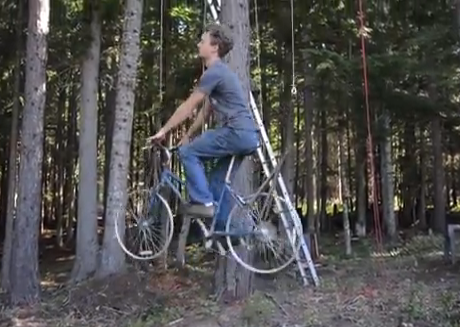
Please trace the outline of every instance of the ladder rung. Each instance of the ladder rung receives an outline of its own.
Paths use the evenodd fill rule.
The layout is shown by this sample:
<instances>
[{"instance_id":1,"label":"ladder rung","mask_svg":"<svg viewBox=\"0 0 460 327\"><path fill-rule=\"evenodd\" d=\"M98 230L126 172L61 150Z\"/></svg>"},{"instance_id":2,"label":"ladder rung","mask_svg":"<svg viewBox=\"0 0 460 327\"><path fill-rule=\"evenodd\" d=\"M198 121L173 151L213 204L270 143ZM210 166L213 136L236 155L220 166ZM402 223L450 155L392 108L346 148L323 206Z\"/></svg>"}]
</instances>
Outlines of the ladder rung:
<instances>
[{"instance_id":1,"label":"ladder rung","mask_svg":"<svg viewBox=\"0 0 460 327\"><path fill-rule=\"evenodd\" d=\"M288 210L283 210L279 211L277 210L275 211L274 209L274 213L277 214L289 213L292 211Z\"/></svg>"},{"instance_id":2,"label":"ladder rung","mask_svg":"<svg viewBox=\"0 0 460 327\"><path fill-rule=\"evenodd\" d=\"M266 148L271 163L275 168L276 162L274 159L274 154L260 114L252 92L250 92L250 106L256 123L259 127L261 131L261 136ZM308 261L307 265L315 285L319 285L319 282L314 265L312 265L310 253L303 237L302 236L301 244L302 242L303 251ZM291 210L289 211L294 211L291 201L287 193L285 185L281 175L279 175L277 180L279 181L281 192L288 206ZM303 264L300 263L300 254L296 254L297 265L305 285L308 285L308 281ZM257 151L260 161L265 165L267 161L263 151ZM218 10L211 10L214 20L219 21L217 14ZM213 1L206 0L213 9L216 9ZM294 218L293 221L296 226L301 225L300 221ZM264 173L266 167L264 165Z\"/></svg>"}]
</instances>

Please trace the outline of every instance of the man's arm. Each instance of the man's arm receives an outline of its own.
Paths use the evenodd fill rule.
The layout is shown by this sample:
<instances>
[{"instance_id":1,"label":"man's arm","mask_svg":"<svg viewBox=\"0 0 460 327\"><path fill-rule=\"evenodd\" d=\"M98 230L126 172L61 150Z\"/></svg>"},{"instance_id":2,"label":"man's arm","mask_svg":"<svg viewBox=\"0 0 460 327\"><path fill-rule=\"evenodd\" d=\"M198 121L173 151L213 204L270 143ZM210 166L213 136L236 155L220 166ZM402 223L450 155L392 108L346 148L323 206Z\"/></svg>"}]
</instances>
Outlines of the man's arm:
<instances>
[{"instance_id":1,"label":"man's arm","mask_svg":"<svg viewBox=\"0 0 460 327\"><path fill-rule=\"evenodd\" d=\"M188 137L192 137L199 129L204 123L208 117L211 111L211 107L209 101L205 101L205 104L198 114L196 119L189 129L186 134Z\"/></svg>"},{"instance_id":2,"label":"man's arm","mask_svg":"<svg viewBox=\"0 0 460 327\"><path fill-rule=\"evenodd\" d=\"M180 124L185 120L191 115L194 108L198 106L199 103L203 101L206 96L211 94L211 93L220 82L221 78L219 70L214 69L211 67L203 73L201 77L198 85L196 89L186 101L180 105L175 112L165 125L163 126L162 131L165 134Z\"/></svg>"},{"instance_id":3,"label":"man's arm","mask_svg":"<svg viewBox=\"0 0 460 327\"><path fill-rule=\"evenodd\" d=\"M164 133L167 133L183 122L185 120L192 114L194 108L197 107L200 102L202 102L206 95L202 92L196 89L189 97L186 101L181 104L163 127L162 129Z\"/></svg>"}]
</instances>

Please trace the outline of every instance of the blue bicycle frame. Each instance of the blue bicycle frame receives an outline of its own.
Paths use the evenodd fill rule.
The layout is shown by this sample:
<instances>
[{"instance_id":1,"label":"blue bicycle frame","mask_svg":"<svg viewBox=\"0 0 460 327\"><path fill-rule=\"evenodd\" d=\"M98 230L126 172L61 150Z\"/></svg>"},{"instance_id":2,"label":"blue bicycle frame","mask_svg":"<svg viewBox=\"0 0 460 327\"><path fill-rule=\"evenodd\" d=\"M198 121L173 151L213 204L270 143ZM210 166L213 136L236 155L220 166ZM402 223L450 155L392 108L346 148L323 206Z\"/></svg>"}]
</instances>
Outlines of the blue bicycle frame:
<instances>
[{"instance_id":1,"label":"blue bicycle frame","mask_svg":"<svg viewBox=\"0 0 460 327\"><path fill-rule=\"evenodd\" d=\"M243 206L247 203L230 185L230 172L233 167L233 161L229 166L222 191L218 203L214 202L216 210L213 220L209 238L219 236L242 237L253 234L251 231L241 231L229 233L222 231L215 231L214 228L216 220L216 217L220 209L221 204L223 200L225 192L229 192L232 197L236 202L236 205ZM162 187L169 187L177 197L178 197L182 204L187 202L183 199L179 189L181 187L185 187L185 183L165 165L161 165L163 166L160 176L160 182L154 189L154 194L158 194ZM162 148L168 155L168 160L169 160L171 152L177 149L169 149L162 147ZM151 205L153 207L153 199Z\"/></svg>"}]
</instances>

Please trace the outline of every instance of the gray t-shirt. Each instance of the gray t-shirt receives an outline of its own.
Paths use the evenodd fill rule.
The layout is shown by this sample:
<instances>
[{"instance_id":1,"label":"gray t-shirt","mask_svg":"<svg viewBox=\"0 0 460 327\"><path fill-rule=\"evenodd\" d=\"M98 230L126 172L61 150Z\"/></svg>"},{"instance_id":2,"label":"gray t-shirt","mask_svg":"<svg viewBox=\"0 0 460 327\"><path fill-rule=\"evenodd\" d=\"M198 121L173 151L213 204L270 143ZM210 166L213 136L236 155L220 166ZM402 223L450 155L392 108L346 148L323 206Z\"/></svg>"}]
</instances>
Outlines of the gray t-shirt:
<instances>
[{"instance_id":1,"label":"gray t-shirt","mask_svg":"<svg viewBox=\"0 0 460 327\"><path fill-rule=\"evenodd\" d=\"M243 89L240 81L237 75L222 61L217 61L209 67L203 74L198 84L198 89L206 94L209 98L210 103L216 114L218 122L224 126L228 126L235 129L246 130L258 130L248 107L248 100Z\"/></svg>"}]
</instances>

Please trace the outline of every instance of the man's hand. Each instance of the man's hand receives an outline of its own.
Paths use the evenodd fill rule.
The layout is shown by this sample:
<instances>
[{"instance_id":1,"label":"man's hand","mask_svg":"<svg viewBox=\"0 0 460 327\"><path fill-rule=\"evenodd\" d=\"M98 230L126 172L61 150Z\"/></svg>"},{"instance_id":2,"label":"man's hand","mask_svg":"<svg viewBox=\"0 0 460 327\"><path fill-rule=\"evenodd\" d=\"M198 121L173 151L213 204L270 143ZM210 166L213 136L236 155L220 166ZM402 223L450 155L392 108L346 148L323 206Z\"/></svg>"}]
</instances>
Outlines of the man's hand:
<instances>
[{"instance_id":1,"label":"man's hand","mask_svg":"<svg viewBox=\"0 0 460 327\"><path fill-rule=\"evenodd\" d=\"M189 143L190 143L190 136L189 138L188 134L185 134L180 141L178 145L179 146L183 146Z\"/></svg>"},{"instance_id":2,"label":"man's hand","mask_svg":"<svg viewBox=\"0 0 460 327\"><path fill-rule=\"evenodd\" d=\"M163 141L165 138L165 134L166 134L163 128L161 128L156 134L148 138L147 140L153 143L157 143Z\"/></svg>"}]
</instances>

